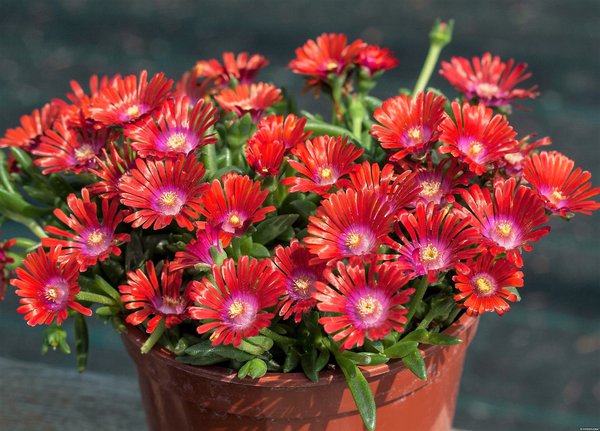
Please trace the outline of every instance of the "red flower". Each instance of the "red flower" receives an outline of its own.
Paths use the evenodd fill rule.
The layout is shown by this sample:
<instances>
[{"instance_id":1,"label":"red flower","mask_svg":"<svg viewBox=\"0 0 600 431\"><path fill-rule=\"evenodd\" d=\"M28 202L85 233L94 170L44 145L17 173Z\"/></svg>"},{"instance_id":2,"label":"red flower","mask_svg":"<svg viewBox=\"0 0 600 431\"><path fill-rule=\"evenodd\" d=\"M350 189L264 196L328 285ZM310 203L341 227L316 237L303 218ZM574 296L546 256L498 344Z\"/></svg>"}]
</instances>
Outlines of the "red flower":
<instances>
[{"instance_id":1,"label":"red flower","mask_svg":"<svg viewBox=\"0 0 600 431\"><path fill-rule=\"evenodd\" d=\"M20 120L21 126L19 127L7 130L3 138L0 139L0 148L7 147L14 147L21 148L26 151L29 151L38 145L43 134L52 127L54 123L59 117L66 105L62 100L55 100L43 106L41 110L35 109L31 115L23 115Z\"/></svg>"},{"instance_id":2,"label":"red flower","mask_svg":"<svg viewBox=\"0 0 600 431\"><path fill-rule=\"evenodd\" d=\"M217 139L214 133L206 133L217 122L216 109L212 104L199 101L192 107L189 98L184 96L176 99L167 101L160 113L144 122L138 122L126 128L124 134L132 141L131 145L138 153L139 157L151 157L155 158L176 157L181 153L188 154L205 145L216 143Z\"/></svg>"},{"instance_id":3,"label":"red flower","mask_svg":"<svg viewBox=\"0 0 600 431\"><path fill-rule=\"evenodd\" d=\"M395 229L400 241L395 247L400 255L399 259L407 264L412 270L415 276L427 275L429 283L436 282L439 274L462 266L461 260L470 259L480 252L481 237L476 229L470 226L468 221L459 215L447 209L440 209L432 203L426 205L418 203L415 213L402 213Z\"/></svg>"},{"instance_id":4,"label":"red flower","mask_svg":"<svg viewBox=\"0 0 600 431\"><path fill-rule=\"evenodd\" d=\"M214 282L204 278L201 282L193 281L190 296L197 305L189 308L189 312L192 318L205 321L196 330L201 334L213 331L210 337L213 345L224 344L233 344L235 348L241 344L242 339L258 335L259 330L269 326L274 314L265 310L274 306L282 293L283 276L273 266L272 262L268 259L260 261L243 256L238 260L237 271L233 259L226 259L221 267L213 266L212 274Z\"/></svg>"},{"instance_id":5,"label":"red flower","mask_svg":"<svg viewBox=\"0 0 600 431\"><path fill-rule=\"evenodd\" d=\"M190 103L193 107L198 101L203 100L208 96L212 82L208 80L199 80L200 76L194 70L185 72L180 80L175 83L175 88L174 97L181 97L186 96L190 99Z\"/></svg>"},{"instance_id":6,"label":"red flower","mask_svg":"<svg viewBox=\"0 0 600 431\"><path fill-rule=\"evenodd\" d=\"M442 122L444 114L444 106L447 100L442 96L437 96L432 92L425 93L421 92L414 98L403 95L386 100L374 113L374 119L381 123L372 126L372 133L385 149L398 149L392 156L392 160L399 160L410 154L420 158L428 151L430 147L438 138L438 125Z\"/></svg>"},{"instance_id":7,"label":"red flower","mask_svg":"<svg viewBox=\"0 0 600 431\"><path fill-rule=\"evenodd\" d=\"M43 174L49 174L55 172L68 172L79 173L88 171L96 166L97 162L96 156L104 146L111 138L109 130L105 129L96 130L85 127L81 128L68 127L67 122L64 120L55 122L54 130L47 130L45 135L41 139L40 145L31 152L40 158L35 160L35 164L43 168Z\"/></svg>"},{"instance_id":8,"label":"red flower","mask_svg":"<svg viewBox=\"0 0 600 431\"><path fill-rule=\"evenodd\" d=\"M316 216L309 217L308 234L305 241L310 252L331 264L335 260L358 256L371 257L375 256L381 245L388 240L388 235L392 229L392 223L394 215L391 211L390 204L381 199L375 191L369 190L357 190L349 189L340 191L323 200L316 212Z\"/></svg>"},{"instance_id":9,"label":"red flower","mask_svg":"<svg viewBox=\"0 0 600 431\"><path fill-rule=\"evenodd\" d=\"M242 52L237 55L237 58L233 52L225 52L223 55L223 65L217 59L212 59L208 61L198 61L193 69L197 76L206 78L213 81L219 86L228 85L229 81L234 78L241 84L248 84L252 83L258 72L269 64L268 60L261 55L257 54L250 55L248 52Z\"/></svg>"},{"instance_id":10,"label":"red flower","mask_svg":"<svg viewBox=\"0 0 600 431\"><path fill-rule=\"evenodd\" d=\"M0 243L0 301L4 300L5 291L8 281L9 272L6 265L13 263L14 259L8 256L7 252L8 252L10 247L12 247L16 244L16 240L10 239Z\"/></svg>"},{"instance_id":11,"label":"red flower","mask_svg":"<svg viewBox=\"0 0 600 431\"><path fill-rule=\"evenodd\" d=\"M319 310L326 313L336 313L332 316L320 317L319 322L328 334L334 334L333 341L342 341L340 349L349 349L362 346L365 339L376 340L384 338L392 329L398 332L403 332L406 319L407 309L402 306L410 300L410 296L415 290L411 288L404 288L409 279L398 265L386 263L380 266L375 271L372 267L367 280L364 267L360 266L346 265L341 262L337 262L338 277L330 271L325 272L329 285L319 282L315 283L318 292L314 295ZM378 274L375 281L374 273Z\"/></svg>"},{"instance_id":12,"label":"red flower","mask_svg":"<svg viewBox=\"0 0 600 431\"><path fill-rule=\"evenodd\" d=\"M527 89L513 87L532 76L530 72L526 72L527 64L522 63L516 64L512 58L506 64L498 56L492 57L491 53L485 53L481 58L473 57L471 65L468 59L461 57L453 57L450 62L442 62L442 68L440 72L457 90L465 94L468 99L476 98L479 102L489 106L501 106L509 104L515 99L535 98L540 94L536 91L537 85Z\"/></svg>"},{"instance_id":13,"label":"red flower","mask_svg":"<svg viewBox=\"0 0 600 431\"><path fill-rule=\"evenodd\" d=\"M223 185L217 180L213 180L208 191L202 195L200 212L207 218L207 223L219 231L219 236L225 248L233 237L243 236L250 226L254 223L264 220L267 213L274 211L275 207L271 206L260 208L268 194L267 190L261 191L260 182L251 180L248 176L241 176L236 173L230 173L222 178Z\"/></svg>"},{"instance_id":14,"label":"red flower","mask_svg":"<svg viewBox=\"0 0 600 431\"><path fill-rule=\"evenodd\" d=\"M239 85L233 89L231 88L225 88L216 95L215 99L222 108L226 111L235 113L239 118L249 112L254 122L258 121L262 116L266 109L282 99L281 90L272 85L272 84L261 83L263 82L249 85Z\"/></svg>"},{"instance_id":15,"label":"red flower","mask_svg":"<svg viewBox=\"0 0 600 431\"><path fill-rule=\"evenodd\" d=\"M325 264L321 261L310 263L314 260L314 256L309 252L304 245L300 244L297 239L293 239L288 247L277 246L274 251L275 255L274 259L274 263L285 276L284 286L285 288L285 294L279 303L279 315L286 319L290 318L293 313L296 324L300 322L303 314L307 313L316 305L316 301L313 297L313 293L316 292L314 284L318 281L323 281L323 272L325 269Z\"/></svg>"},{"instance_id":16,"label":"red flower","mask_svg":"<svg viewBox=\"0 0 600 431\"><path fill-rule=\"evenodd\" d=\"M293 114L289 114L285 117L272 115L264 118L258 123L258 129L247 144L255 144L259 143L264 145L276 142L282 143L287 151L294 148L309 137L312 132L305 132L304 129L306 122L306 118L298 118Z\"/></svg>"},{"instance_id":17,"label":"red flower","mask_svg":"<svg viewBox=\"0 0 600 431\"><path fill-rule=\"evenodd\" d=\"M110 153L104 148L102 149L103 157L97 160L99 168L89 170L102 180L86 187L90 193L98 195L105 199L111 199L120 195L119 188L124 177L128 176L130 172L135 166L135 157L130 148L129 144L125 143L123 146L122 156L121 152L113 142L110 146Z\"/></svg>"},{"instance_id":18,"label":"red flower","mask_svg":"<svg viewBox=\"0 0 600 431\"><path fill-rule=\"evenodd\" d=\"M210 267L214 263L211 252L211 248L215 248L217 252L222 253L223 251L219 242L218 231L213 228L207 224L202 227L198 227L196 234L196 238L191 240L189 244L186 245L185 250L176 252L175 260L171 265L173 269L181 269L193 267L200 268Z\"/></svg>"},{"instance_id":19,"label":"red flower","mask_svg":"<svg viewBox=\"0 0 600 431\"><path fill-rule=\"evenodd\" d=\"M368 72L369 76L373 76L375 73L392 69L398 65L398 61L388 49L373 45L369 45L361 51L358 57L357 62L362 68Z\"/></svg>"},{"instance_id":20,"label":"red flower","mask_svg":"<svg viewBox=\"0 0 600 431\"><path fill-rule=\"evenodd\" d=\"M421 187L420 191L415 202L421 202L426 203L433 202L438 205L455 202L455 197L463 187L469 185L469 179L474 175L467 168L467 167L453 158L445 158L441 162L434 166L431 159L429 157L427 166L417 165L416 181Z\"/></svg>"},{"instance_id":21,"label":"red flower","mask_svg":"<svg viewBox=\"0 0 600 431\"><path fill-rule=\"evenodd\" d=\"M406 170L399 175L395 175L393 165L387 163L381 170L377 163L370 164L366 161L361 164L359 168L350 173L350 180L344 180L340 181L340 185L345 188L351 188L355 190L371 190L375 191L380 199L389 203L391 212L396 213L404 208L415 200L420 190L420 186L415 179L415 174L409 170Z\"/></svg>"},{"instance_id":22,"label":"red flower","mask_svg":"<svg viewBox=\"0 0 600 431\"><path fill-rule=\"evenodd\" d=\"M523 163L526 157L530 155L533 150L543 146L547 146L552 144L550 137L545 137L532 142L528 142L536 135L528 135L519 140L515 152L509 153L504 156L504 160L500 163L501 167L505 172L507 176L511 176L519 178L522 176L523 170Z\"/></svg>"},{"instance_id":23,"label":"red flower","mask_svg":"<svg viewBox=\"0 0 600 431\"><path fill-rule=\"evenodd\" d=\"M439 152L443 154L448 153L466 163L471 171L478 175L485 173L491 164L500 162L506 154L514 152L517 146L516 133L505 118L499 114L494 115L492 109L487 108L483 105L472 106L466 103L461 107L458 102L452 102L452 108L455 120L447 117L440 126L442 134L439 138L444 144L439 147Z\"/></svg>"},{"instance_id":24,"label":"red flower","mask_svg":"<svg viewBox=\"0 0 600 431\"><path fill-rule=\"evenodd\" d=\"M53 235L67 239L42 238L42 245L46 247L62 246L63 252L59 257L59 262L76 261L79 265L79 271L84 272L88 267L106 259L112 254L118 256L122 253L118 245L129 240L130 236L124 233L119 234L115 233L117 227L125 215L125 210L118 211L119 204L117 200L102 200L102 223L98 220L96 203L90 201L89 191L85 188L81 191L83 199L79 199L73 194L68 196L67 203L72 213L69 217L60 209L55 209L54 214L60 221L72 229L74 233L52 226L47 226L46 231Z\"/></svg>"},{"instance_id":25,"label":"red flower","mask_svg":"<svg viewBox=\"0 0 600 431\"><path fill-rule=\"evenodd\" d=\"M339 185L338 182L341 177L351 172L354 167L353 162L362 155L363 150L349 143L347 138L323 136L319 136L298 145L292 150L292 154L297 157L300 161L288 160L289 165L305 177L289 177L282 180L282 184L290 186L289 192L312 192L324 195L328 193L333 186Z\"/></svg>"},{"instance_id":26,"label":"red flower","mask_svg":"<svg viewBox=\"0 0 600 431\"><path fill-rule=\"evenodd\" d=\"M326 82L329 74L333 74L339 76L343 76L355 62L359 54L368 46L359 39L347 46L347 37L343 34L323 34L314 40L308 40L302 47L295 49L296 58L291 61L288 66L293 72L298 74L307 75L308 79L307 83L309 87L317 87Z\"/></svg>"},{"instance_id":27,"label":"red flower","mask_svg":"<svg viewBox=\"0 0 600 431\"><path fill-rule=\"evenodd\" d=\"M544 151L539 154L533 154L526 158L524 166L524 177L543 200L547 209L562 216L567 216L567 213L581 213L589 215L600 207L600 203L594 201L589 198L600 194L600 187L592 188L590 173L579 168L574 169L574 161L558 152L548 152Z\"/></svg>"},{"instance_id":28,"label":"red flower","mask_svg":"<svg viewBox=\"0 0 600 431\"><path fill-rule=\"evenodd\" d=\"M255 140L249 140L244 150L247 162L256 173L262 176L274 176L279 173L279 169L283 161L285 150L285 145L279 141L273 141L269 143L265 143Z\"/></svg>"},{"instance_id":29,"label":"red flower","mask_svg":"<svg viewBox=\"0 0 600 431\"><path fill-rule=\"evenodd\" d=\"M146 229L153 225L154 229L161 229L169 225L174 218L180 227L193 230L192 220L197 219L200 209L200 200L208 185L200 182L205 172L203 165L193 156L186 158L181 154L177 159L168 158L160 161L154 161L142 159L136 159L136 168L131 171L129 175L123 177L120 184L121 202L125 205L138 210L125 217L125 222L131 222L134 228L141 226Z\"/></svg>"},{"instance_id":30,"label":"red flower","mask_svg":"<svg viewBox=\"0 0 600 431\"><path fill-rule=\"evenodd\" d=\"M151 334L163 319L167 328L177 325L189 317L187 309L190 302L189 289L181 291L182 283L182 271L174 270L169 262L164 262L160 276L160 284L156 273L154 263L148 259L146 263L146 274L141 268L127 273L127 284L119 286L121 297L126 309L135 311L127 316L126 322L136 326L140 325L149 317L146 332Z\"/></svg>"},{"instance_id":31,"label":"red flower","mask_svg":"<svg viewBox=\"0 0 600 431\"><path fill-rule=\"evenodd\" d=\"M501 315L510 310L510 305L505 301L516 302L517 296L507 288L512 287L523 287L523 273L517 270L516 266L505 259L496 260L491 254L484 254L474 261L467 264L467 269L457 269L457 275L452 278L456 282L455 286L460 292L453 297L457 302L467 298L461 305L467 309L467 314L476 316L485 312L496 312Z\"/></svg>"},{"instance_id":32,"label":"red flower","mask_svg":"<svg viewBox=\"0 0 600 431\"><path fill-rule=\"evenodd\" d=\"M24 318L31 327L40 324L51 324L55 319L59 325L68 317L68 308L88 316L92 315L92 311L76 302L74 297L80 290L77 280L79 275L76 261L72 261L60 264L61 247L52 248L47 254L40 246L36 251L28 254L20 267L16 269L16 277L9 282L17 288L16 294L21 297L20 302L21 306L17 310L20 314L25 314Z\"/></svg>"},{"instance_id":33,"label":"red flower","mask_svg":"<svg viewBox=\"0 0 600 431\"><path fill-rule=\"evenodd\" d=\"M97 75L92 75L89 80L89 95L85 91L77 81L73 80L69 83L73 92L67 94L67 98L74 104L69 107L69 119L70 125L75 125L81 127L88 125L88 120L93 123L91 119L90 107L95 97L103 90L108 87L113 85L117 79L121 79L120 74L111 78L104 76L99 79Z\"/></svg>"},{"instance_id":34,"label":"red flower","mask_svg":"<svg viewBox=\"0 0 600 431\"><path fill-rule=\"evenodd\" d=\"M470 219L470 224L478 229L483 237L486 248L495 256L505 251L508 259L521 268L523 264L519 249L529 251L534 248L528 243L537 241L549 232L550 226L541 226L549 220L545 213L544 204L534 191L524 186L517 186L516 179L512 178L506 181L499 180L495 185L493 199L488 189L482 189L476 184L465 190L461 190L461 195L469 209L463 214Z\"/></svg>"},{"instance_id":35,"label":"red flower","mask_svg":"<svg viewBox=\"0 0 600 431\"><path fill-rule=\"evenodd\" d=\"M130 75L123 78L117 77L111 85L103 89L94 100L90 108L90 112L92 119L107 126L121 126L135 122L161 107L163 103L169 96L173 81L166 78L163 73L156 74L148 83L146 71L142 71L138 80L135 75Z\"/></svg>"}]
</instances>

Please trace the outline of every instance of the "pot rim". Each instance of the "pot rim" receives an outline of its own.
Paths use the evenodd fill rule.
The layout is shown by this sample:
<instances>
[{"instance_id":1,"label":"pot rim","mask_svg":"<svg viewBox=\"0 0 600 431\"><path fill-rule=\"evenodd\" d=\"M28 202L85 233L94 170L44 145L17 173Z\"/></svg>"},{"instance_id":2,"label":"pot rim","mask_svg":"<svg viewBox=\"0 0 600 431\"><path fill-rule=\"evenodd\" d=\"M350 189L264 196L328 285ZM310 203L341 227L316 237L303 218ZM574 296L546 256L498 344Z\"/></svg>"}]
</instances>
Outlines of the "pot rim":
<instances>
[{"instance_id":1,"label":"pot rim","mask_svg":"<svg viewBox=\"0 0 600 431\"><path fill-rule=\"evenodd\" d=\"M311 387L328 385L334 382L344 380L344 376L339 369L331 370L324 370L319 373L319 382L310 381L303 372L279 373L269 372L264 376L258 379L238 379L236 370L218 365L206 366L195 366L179 362L175 359L176 355L164 347L156 346L146 355L139 354L140 359L144 356L150 356L167 366L179 369L184 372L195 375L199 375L203 378L211 380L246 386L277 387ZM385 364L370 366L360 366L362 372L367 379L371 379L391 371L400 372L402 368L407 368L401 360L393 360ZM442 333L453 337L462 332L466 333L479 319L465 313ZM147 338L146 334L133 325L126 324L127 331L120 334L139 349ZM419 349L425 359L435 354L439 349L453 346L428 345ZM463 339L463 343L470 343L470 339Z\"/></svg>"}]
</instances>

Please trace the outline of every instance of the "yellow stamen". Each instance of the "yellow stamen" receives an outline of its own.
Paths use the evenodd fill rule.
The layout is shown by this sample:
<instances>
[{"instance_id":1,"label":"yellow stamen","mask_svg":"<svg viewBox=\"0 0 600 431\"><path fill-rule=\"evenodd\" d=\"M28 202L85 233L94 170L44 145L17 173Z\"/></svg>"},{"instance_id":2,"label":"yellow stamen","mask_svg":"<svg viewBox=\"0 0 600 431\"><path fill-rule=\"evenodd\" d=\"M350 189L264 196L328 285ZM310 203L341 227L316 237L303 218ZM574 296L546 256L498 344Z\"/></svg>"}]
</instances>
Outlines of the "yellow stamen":
<instances>
[{"instance_id":1,"label":"yellow stamen","mask_svg":"<svg viewBox=\"0 0 600 431\"><path fill-rule=\"evenodd\" d=\"M553 203L558 203L564 200L566 198L558 188L554 188L549 198Z\"/></svg>"},{"instance_id":2,"label":"yellow stamen","mask_svg":"<svg viewBox=\"0 0 600 431\"><path fill-rule=\"evenodd\" d=\"M327 63L326 63L325 67L327 71L337 71L338 67L338 63L335 61L331 60Z\"/></svg>"},{"instance_id":3,"label":"yellow stamen","mask_svg":"<svg viewBox=\"0 0 600 431\"><path fill-rule=\"evenodd\" d=\"M179 203L179 199L176 193L174 192L165 192L160 196L159 200L161 204L167 207L173 207Z\"/></svg>"},{"instance_id":4,"label":"yellow stamen","mask_svg":"<svg viewBox=\"0 0 600 431\"><path fill-rule=\"evenodd\" d=\"M320 178L326 180L332 177L332 169L330 168L320 168L319 170L319 174Z\"/></svg>"},{"instance_id":5,"label":"yellow stamen","mask_svg":"<svg viewBox=\"0 0 600 431\"><path fill-rule=\"evenodd\" d=\"M489 97L493 96L497 94L499 90L498 86L488 83L481 83L477 85L477 93L481 96L485 97Z\"/></svg>"},{"instance_id":6,"label":"yellow stamen","mask_svg":"<svg viewBox=\"0 0 600 431\"><path fill-rule=\"evenodd\" d=\"M503 223L499 223L496 227L496 231L503 237L506 238L510 236L512 232L512 224L509 222L501 222Z\"/></svg>"},{"instance_id":7,"label":"yellow stamen","mask_svg":"<svg viewBox=\"0 0 600 431\"><path fill-rule=\"evenodd\" d=\"M76 149L75 148L74 154L77 161L81 162L89 160L94 157L95 154L91 145L87 144L85 144L80 147Z\"/></svg>"},{"instance_id":8,"label":"yellow stamen","mask_svg":"<svg viewBox=\"0 0 600 431\"><path fill-rule=\"evenodd\" d=\"M138 105L132 105L134 106L130 106L126 111L126 114L130 117L136 117L140 115L140 109Z\"/></svg>"},{"instance_id":9,"label":"yellow stamen","mask_svg":"<svg viewBox=\"0 0 600 431\"><path fill-rule=\"evenodd\" d=\"M358 300L356 307L358 313L362 318L372 316L380 312L382 307L380 301L370 295L366 295L368 296L362 297Z\"/></svg>"},{"instance_id":10,"label":"yellow stamen","mask_svg":"<svg viewBox=\"0 0 600 431\"><path fill-rule=\"evenodd\" d=\"M102 243L104 240L106 236L104 233L98 230L94 230L88 237L87 240L87 244L92 246L96 246Z\"/></svg>"},{"instance_id":11,"label":"yellow stamen","mask_svg":"<svg viewBox=\"0 0 600 431\"><path fill-rule=\"evenodd\" d=\"M363 237L363 235L359 233L353 232L348 235L347 236L345 240L346 246L352 249L357 247L361 245Z\"/></svg>"},{"instance_id":12,"label":"yellow stamen","mask_svg":"<svg viewBox=\"0 0 600 431\"><path fill-rule=\"evenodd\" d=\"M232 304L229 307L228 312L229 316L231 319L235 319L241 316L245 313L246 307L246 306L242 301L238 300L234 300Z\"/></svg>"},{"instance_id":13,"label":"yellow stamen","mask_svg":"<svg viewBox=\"0 0 600 431\"><path fill-rule=\"evenodd\" d=\"M239 227L242 225L240 217L236 214L231 214L228 221L234 227Z\"/></svg>"},{"instance_id":14,"label":"yellow stamen","mask_svg":"<svg viewBox=\"0 0 600 431\"><path fill-rule=\"evenodd\" d=\"M440 190L441 184L439 181L422 181L421 184L422 188L419 194L422 196L431 198L432 197L437 194Z\"/></svg>"},{"instance_id":15,"label":"yellow stamen","mask_svg":"<svg viewBox=\"0 0 600 431\"><path fill-rule=\"evenodd\" d=\"M57 288L53 286L50 286L46 288L45 293L45 298L50 301L55 302L56 302L57 299L59 294Z\"/></svg>"},{"instance_id":16,"label":"yellow stamen","mask_svg":"<svg viewBox=\"0 0 600 431\"><path fill-rule=\"evenodd\" d=\"M295 279L293 283L294 289L294 290L299 291L303 293L305 293L310 289L311 285L311 280L306 277L302 277Z\"/></svg>"},{"instance_id":17,"label":"yellow stamen","mask_svg":"<svg viewBox=\"0 0 600 431\"><path fill-rule=\"evenodd\" d=\"M476 288L478 292L485 295L493 291L493 286L491 280L486 277L482 276L480 276L476 278L475 282Z\"/></svg>"},{"instance_id":18,"label":"yellow stamen","mask_svg":"<svg viewBox=\"0 0 600 431\"><path fill-rule=\"evenodd\" d=\"M183 133L175 133L168 138L166 142L166 146L172 150L177 151L181 150L185 147L187 143L187 139L185 134Z\"/></svg>"},{"instance_id":19,"label":"yellow stamen","mask_svg":"<svg viewBox=\"0 0 600 431\"><path fill-rule=\"evenodd\" d=\"M167 296L163 296L163 304L169 307L174 308L182 304L180 299Z\"/></svg>"},{"instance_id":20,"label":"yellow stamen","mask_svg":"<svg viewBox=\"0 0 600 431\"><path fill-rule=\"evenodd\" d=\"M411 128L408 132L408 136L414 140L419 141L421 141L423 137L423 136L421 128L415 127L416 128Z\"/></svg>"},{"instance_id":21,"label":"yellow stamen","mask_svg":"<svg viewBox=\"0 0 600 431\"><path fill-rule=\"evenodd\" d=\"M471 141L473 142L470 142L468 151L471 156L476 156L483 150L483 146L480 142L476 141Z\"/></svg>"},{"instance_id":22,"label":"yellow stamen","mask_svg":"<svg viewBox=\"0 0 600 431\"><path fill-rule=\"evenodd\" d=\"M420 251L420 257L422 261L428 262L432 262L438 259L438 258L440 254L439 250L434 246L432 244L428 244L427 246Z\"/></svg>"}]
</instances>

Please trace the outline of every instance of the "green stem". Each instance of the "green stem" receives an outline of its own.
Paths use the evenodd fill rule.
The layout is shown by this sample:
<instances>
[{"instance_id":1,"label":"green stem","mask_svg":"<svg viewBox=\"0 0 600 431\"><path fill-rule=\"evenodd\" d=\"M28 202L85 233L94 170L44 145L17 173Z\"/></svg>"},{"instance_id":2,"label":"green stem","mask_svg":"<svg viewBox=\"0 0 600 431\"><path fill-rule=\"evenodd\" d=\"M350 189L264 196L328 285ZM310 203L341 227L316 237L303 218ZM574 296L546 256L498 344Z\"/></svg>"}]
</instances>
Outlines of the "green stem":
<instances>
[{"instance_id":1,"label":"green stem","mask_svg":"<svg viewBox=\"0 0 600 431\"><path fill-rule=\"evenodd\" d=\"M418 282L416 291L413 295L412 299L408 307L407 319L404 327L408 328L420 302L421 302L423 298L428 285L427 279L427 275L424 275Z\"/></svg>"},{"instance_id":2,"label":"green stem","mask_svg":"<svg viewBox=\"0 0 600 431\"><path fill-rule=\"evenodd\" d=\"M218 165L216 151L214 144L209 144L204 147L202 158L205 168L208 174L208 177L213 178L218 169Z\"/></svg>"},{"instance_id":3,"label":"green stem","mask_svg":"<svg viewBox=\"0 0 600 431\"><path fill-rule=\"evenodd\" d=\"M79 301L83 301L92 302L100 304L114 306L115 302L114 300L105 296L85 291L81 291L74 297Z\"/></svg>"},{"instance_id":4,"label":"green stem","mask_svg":"<svg viewBox=\"0 0 600 431\"><path fill-rule=\"evenodd\" d=\"M40 238L44 238L47 237L47 236L44 230L35 220L31 219L22 218L21 220L17 220L22 224L25 225L33 234Z\"/></svg>"},{"instance_id":5,"label":"green stem","mask_svg":"<svg viewBox=\"0 0 600 431\"><path fill-rule=\"evenodd\" d=\"M140 351L143 354L147 354L151 350L161 337L165 330L165 319L161 319L160 321L151 334L141 347Z\"/></svg>"},{"instance_id":6,"label":"green stem","mask_svg":"<svg viewBox=\"0 0 600 431\"><path fill-rule=\"evenodd\" d=\"M289 337L284 336L277 333L268 328L264 328L259 331L262 335L263 335L270 338L274 341L280 344L289 345L295 344L295 340Z\"/></svg>"},{"instance_id":7,"label":"green stem","mask_svg":"<svg viewBox=\"0 0 600 431\"><path fill-rule=\"evenodd\" d=\"M445 45L446 45L451 41L453 29L453 21L446 23L437 20L429 36L430 38L430 47L425 61L423 67L419 76L412 94L414 98L417 94L425 89L430 79L441 52Z\"/></svg>"},{"instance_id":8,"label":"green stem","mask_svg":"<svg viewBox=\"0 0 600 431\"><path fill-rule=\"evenodd\" d=\"M15 190L10 179L7 167L6 158L4 151L0 150L0 184L9 192L14 194Z\"/></svg>"}]
</instances>

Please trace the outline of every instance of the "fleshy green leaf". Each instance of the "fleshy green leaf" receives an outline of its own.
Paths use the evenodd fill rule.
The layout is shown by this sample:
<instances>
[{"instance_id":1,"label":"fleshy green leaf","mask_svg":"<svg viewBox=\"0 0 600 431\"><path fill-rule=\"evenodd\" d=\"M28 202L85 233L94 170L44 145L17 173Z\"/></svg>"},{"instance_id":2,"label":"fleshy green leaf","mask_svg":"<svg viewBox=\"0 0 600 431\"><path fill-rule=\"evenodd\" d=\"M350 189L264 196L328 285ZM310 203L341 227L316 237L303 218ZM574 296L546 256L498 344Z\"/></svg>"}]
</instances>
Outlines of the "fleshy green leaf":
<instances>
[{"instance_id":1,"label":"fleshy green leaf","mask_svg":"<svg viewBox=\"0 0 600 431\"><path fill-rule=\"evenodd\" d=\"M253 243L251 248L250 251L250 256L257 258L266 258L270 257L270 255L269 251L266 247L261 244L257 243Z\"/></svg>"},{"instance_id":2,"label":"fleshy green leaf","mask_svg":"<svg viewBox=\"0 0 600 431\"><path fill-rule=\"evenodd\" d=\"M398 342L386 349L383 354L389 358L402 358L411 353L417 350L418 342L414 341L403 341Z\"/></svg>"},{"instance_id":3,"label":"fleshy green leaf","mask_svg":"<svg viewBox=\"0 0 600 431\"><path fill-rule=\"evenodd\" d=\"M342 371L346 379L347 383L359 412L364 423L368 430L373 431L376 425L376 407L374 397L372 392L365 377L354 363L340 354L336 354L336 360Z\"/></svg>"},{"instance_id":4,"label":"fleshy green leaf","mask_svg":"<svg viewBox=\"0 0 600 431\"><path fill-rule=\"evenodd\" d=\"M300 362L300 356L298 352L294 349L290 348L287 353L283 366L283 371L284 373L288 373L292 371L297 367Z\"/></svg>"},{"instance_id":5,"label":"fleshy green leaf","mask_svg":"<svg viewBox=\"0 0 600 431\"><path fill-rule=\"evenodd\" d=\"M305 374L310 380L314 382L318 382L319 377L318 376L318 372L316 368L317 353L314 349L306 353L301 356L301 365L303 370Z\"/></svg>"},{"instance_id":6,"label":"fleshy green leaf","mask_svg":"<svg viewBox=\"0 0 600 431\"><path fill-rule=\"evenodd\" d=\"M263 377L266 373L268 369L267 364L263 360L258 358L254 358L243 365L238 372L238 376L241 380L247 376L249 376L254 379L258 378Z\"/></svg>"},{"instance_id":7,"label":"fleshy green leaf","mask_svg":"<svg viewBox=\"0 0 600 431\"><path fill-rule=\"evenodd\" d=\"M421 354L418 350L413 350L413 351L401 358L403 362L410 370L414 374L420 379L427 380L427 373L426 366Z\"/></svg>"},{"instance_id":8,"label":"fleshy green leaf","mask_svg":"<svg viewBox=\"0 0 600 431\"><path fill-rule=\"evenodd\" d=\"M297 214L287 214L269 218L258 225L252 237L255 242L265 245L276 238L288 229L297 220L298 216Z\"/></svg>"},{"instance_id":9,"label":"fleshy green leaf","mask_svg":"<svg viewBox=\"0 0 600 431\"><path fill-rule=\"evenodd\" d=\"M254 358L254 355L248 353L235 348L231 345L221 345L213 346L209 340L206 340L191 346L185 349L185 354L192 356L204 356L208 357L213 356L218 356L224 358L236 360L241 362L250 360Z\"/></svg>"},{"instance_id":10,"label":"fleshy green leaf","mask_svg":"<svg viewBox=\"0 0 600 431\"><path fill-rule=\"evenodd\" d=\"M86 322L84 316L77 312L74 317L74 324L76 340L76 354L77 368L79 372L83 372L85 369L87 364L88 350L89 345L88 330Z\"/></svg>"},{"instance_id":11,"label":"fleshy green leaf","mask_svg":"<svg viewBox=\"0 0 600 431\"><path fill-rule=\"evenodd\" d=\"M424 343L429 344L443 346L449 346L458 344L464 341L459 338L444 334L440 333L430 333L428 336L426 341L423 341Z\"/></svg>"}]
</instances>

